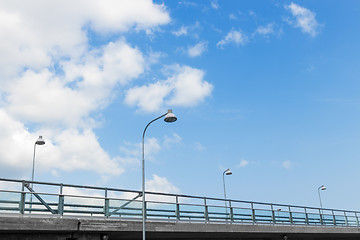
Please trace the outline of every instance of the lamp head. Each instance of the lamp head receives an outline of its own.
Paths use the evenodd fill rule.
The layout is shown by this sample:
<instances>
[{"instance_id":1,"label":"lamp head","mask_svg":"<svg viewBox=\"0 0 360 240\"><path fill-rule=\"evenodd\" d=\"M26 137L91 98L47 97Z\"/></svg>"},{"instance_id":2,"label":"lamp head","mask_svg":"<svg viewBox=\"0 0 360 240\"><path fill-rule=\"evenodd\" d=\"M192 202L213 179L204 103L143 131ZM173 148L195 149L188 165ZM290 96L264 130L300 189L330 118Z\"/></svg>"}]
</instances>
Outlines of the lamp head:
<instances>
[{"instance_id":1,"label":"lamp head","mask_svg":"<svg viewBox=\"0 0 360 240\"><path fill-rule=\"evenodd\" d=\"M169 109L167 114L165 116L164 121L169 123L174 122L177 120L177 117L173 114L171 109Z\"/></svg>"},{"instance_id":2,"label":"lamp head","mask_svg":"<svg viewBox=\"0 0 360 240\"><path fill-rule=\"evenodd\" d=\"M39 137L35 143L35 144L40 145L44 145L45 143L45 142L42 137L43 136L39 136Z\"/></svg>"},{"instance_id":3,"label":"lamp head","mask_svg":"<svg viewBox=\"0 0 360 240\"><path fill-rule=\"evenodd\" d=\"M322 185L318 188L321 190L326 190L326 187L323 185Z\"/></svg>"},{"instance_id":4,"label":"lamp head","mask_svg":"<svg viewBox=\"0 0 360 240\"><path fill-rule=\"evenodd\" d=\"M228 168L225 172L226 175L232 175L232 171L229 169Z\"/></svg>"}]
</instances>

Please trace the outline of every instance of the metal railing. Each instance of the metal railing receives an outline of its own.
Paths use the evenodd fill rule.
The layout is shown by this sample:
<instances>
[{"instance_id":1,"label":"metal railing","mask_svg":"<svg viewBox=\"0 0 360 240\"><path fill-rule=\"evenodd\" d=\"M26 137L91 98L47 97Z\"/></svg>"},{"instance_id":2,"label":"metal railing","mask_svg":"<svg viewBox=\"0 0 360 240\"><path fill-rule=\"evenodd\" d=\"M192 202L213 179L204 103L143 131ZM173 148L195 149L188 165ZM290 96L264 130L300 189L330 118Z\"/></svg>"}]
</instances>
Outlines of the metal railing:
<instances>
[{"instance_id":1,"label":"metal railing","mask_svg":"<svg viewBox=\"0 0 360 240\"><path fill-rule=\"evenodd\" d=\"M360 227L359 222L360 212L334 209L323 209L311 207L234 200L162 193L146 192L146 218L155 220L178 221L194 221L247 224L285 224L294 225ZM0 213L43 214L66 216L93 216L109 218L125 218L142 219L142 192L121 189L42 182L8 179L0 179ZM34 195L30 203L30 195Z\"/></svg>"}]
</instances>

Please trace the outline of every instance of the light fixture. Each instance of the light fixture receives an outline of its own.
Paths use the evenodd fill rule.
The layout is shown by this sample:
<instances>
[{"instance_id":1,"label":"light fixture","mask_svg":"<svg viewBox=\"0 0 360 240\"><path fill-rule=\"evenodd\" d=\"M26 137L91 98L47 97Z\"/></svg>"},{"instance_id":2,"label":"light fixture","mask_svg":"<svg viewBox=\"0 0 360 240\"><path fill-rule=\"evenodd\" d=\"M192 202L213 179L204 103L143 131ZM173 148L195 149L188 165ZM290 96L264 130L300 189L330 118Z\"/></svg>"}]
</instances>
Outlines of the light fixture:
<instances>
[{"instance_id":1,"label":"light fixture","mask_svg":"<svg viewBox=\"0 0 360 240\"><path fill-rule=\"evenodd\" d=\"M40 145L44 145L45 143L45 142L42 137L43 136L39 136L38 140L35 142L35 144Z\"/></svg>"},{"instance_id":2,"label":"light fixture","mask_svg":"<svg viewBox=\"0 0 360 240\"><path fill-rule=\"evenodd\" d=\"M171 109L169 109L167 114L165 115L164 120L164 121L169 123L174 122L178 119L177 118L174 114Z\"/></svg>"},{"instance_id":3,"label":"light fixture","mask_svg":"<svg viewBox=\"0 0 360 240\"><path fill-rule=\"evenodd\" d=\"M229 169L228 168L225 172L226 175L232 175L232 171Z\"/></svg>"}]
</instances>

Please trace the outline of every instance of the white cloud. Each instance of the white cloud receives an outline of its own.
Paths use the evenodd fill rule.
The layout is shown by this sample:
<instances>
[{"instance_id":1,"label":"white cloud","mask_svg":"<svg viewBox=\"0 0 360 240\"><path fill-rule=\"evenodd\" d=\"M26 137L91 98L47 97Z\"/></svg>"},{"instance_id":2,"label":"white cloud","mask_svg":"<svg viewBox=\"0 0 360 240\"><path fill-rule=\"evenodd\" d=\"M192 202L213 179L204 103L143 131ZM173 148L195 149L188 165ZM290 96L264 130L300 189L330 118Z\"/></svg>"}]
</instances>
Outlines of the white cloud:
<instances>
[{"instance_id":1,"label":"white cloud","mask_svg":"<svg viewBox=\"0 0 360 240\"><path fill-rule=\"evenodd\" d=\"M125 103L131 106L136 105L141 109L150 112L154 112L159 110L164 104L164 100L166 96L168 96L172 89L172 88L167 82L163 81L164 82L158 82L145 86L135 87L128 90L126 94Z\"/></svg>"},{"instance_id":2,"label":"white cloud","mask_svg":"<svg viewBox=\"0 0 360 240\"><path fill-rule=\"evenodd\" d=\"M21 122L14 119L0 108L0 133L0 165L4 168L16 168L20 175L25 174L24 178L30 179L30 175L27 170L31 169L33 149L34 144L39 135L44 135L45 145L37 147L36 162L36 167L37 171L42 172L52 169L53 170L57 169L65 171L85 170L97 172L104 175L108 174L113 175L120 175L124 170L118 163L117 158L111 158L100 146L95 135L90 128L81 132L74 129L63 130L45 129L38 132L30 133Z\"/></svg>"},{"instance_id":3,"label":"white cloud","mask_svg":"<svg viewBox=\"0 0 360 240\"><path fill-rule=\"evenodd\" d=\"M204 151L208 148L202 144L198 142L196 142L195 145L195 149L199 151Z\"/></svg>"},{"instance_id":4,"label":"white cloud","mask_svg":"<svg viewBox=\"0 0 360 240\"><path fill-rule=\"evenodd\" d=\"M186 26L182 25L178 30L174 31L172 31L172 34L178 37L183 36L189 36L196 39L199 39L199 32L202 28L202 27L199 21L194 22L196 23Z\"/></svg>"},{"instance_id":5,"label":"white cloud","mask_svg":"<svg viewBox=\"0 0 360 240\"><path fill-rule=\"evenodd\" d=\"M232 14L229 14L229 19L232 20L238 20L238 18L234 13L230 13Z\"/></svg>"},{"instance_id":6,"label":"white cloud","mask_svg":"<svg viewBox=\"0 0 360 240\"><path fill-rule=\"evenodd\" d=\"M115 0L106 0L104 5L104 0L100 2L95 0L90 2L89 12L92 16L92 24L97 31L125 31L133 26L140 30L148 30L160 24L165 24L169 22L170 18L166 10L164 5L154 4L152 0L119 1Z\"/></svg>"},{"instance_id":7,"label":"white cloud","mask_svg":"<svg viewBox=\"0 0 360 240\"><path fill-rule=\"evenodd\" d=\"M131 106L137 106L141 109L148 112L158 111L165 106L183 106L188 107L196 105L210 95L213 88L211 84L203 80L204 76L204 71L186 66L177 66L170 67L172 75L165 80L159 81L145 86L135 87L128 90L126 94L125 103Z\"/></svg>"},{"instance_id":8,"label":"white cloud","mask_svg":"<svg viewBox=\"0 0 360 240\"><path fill-rule=\"evenodd\" d=\"M217 43L217 46L221 48L223 48L223 46L228 44L233 43L237 46L241 45L245 45L247 43L248 39L248 37L240 31L234 30L230 30L232 31L228 32L224 39L223 39Z\"/></svg>"},{"instance_id":9,"label":"white cloud","mask_svg":"<svg viewBox=\"0 0 360 240\"><path fill-rule=\"evenodd\" d=\"M310 10L293 3L290 4L285 6L285 9L289 10L292 14L295 19L293 20L287 19L286 21L290 24L301 29L302 31L303 32L308 34L314 37L317 35L319 25L315 18L316 14Z\"/></svg>"},{"instance_id":10,"label":"white cloud","mask_svg":"<svg viewBox=\"0 0 360 240\"><path fill-rule=\"evenodd\" d=\"M265 26L260 26L255 30L254 34L257 34L265 36L271 34L275 33L274 32L274 24L272 23L270 23Z\"/></svg>"},{"instance_id":11,"label":"white cloud","mask_svg":"<svg viewBox=\"0 0 360 240\"><path fill-rule=\"evenodd\" d=\"M72 56L79 55L86 47L87 42L86 31L83 27L89 26L98 32L119 32L126 31L132 27L140 30L151 31L158 26L169 22L170 18L164 6L155 4L150 0L122 1L111 0L103 1L89 1L81 0L76 2L68 0L56 2L41 1L31 2L7 1L5 0L0 2L0 37L2 40L0 47L0 62L2 62L0 69L0 76L12 76L25 67L32 68L37 70L48 66L52 60L52 56Z\"/></svg>"},{"instance_id":12,"label":"white cloud","mask_svg":"<svg viewBox=\"0 0 360 240\"><path fill-rule=\"evenodd\" d=\"M138 76L143 72L144 66L144 60L142 54L136 49L131 47L121 40L114 43L111 42L107 45L102 50L88 54L84 57L82 61L70 61L62 63L65 76L60 76L46 69L36 72L29 70L21 75L21 77L8 84L6 89L7 95L5 98L6 102L6 109L12 114L20 119L34 122L45 123L59 123L69 126L77 126L83 122L83 118L88 116L93 111L103 108L108 104L112 97L111 93L113 88L118 84L125 84ZM76 87L70 87L72 83Z\"/></svg>"},{"instance_id":13,"label":"white cloud","mask_svg":"<svg viewBox=\"0 0 360 240\"><path fill-rule=\"evenodd\" d=\"M156 138L152 138L146 137L145 140L144 151L145 149L145 156L147 160L154 161L156 154L160 151L163 146L170 148L172 144L181 143L182 139L178 134L174 133L170 136L165 135L163 142L160 141ZM139 165L140 163L142 151L142 143L132 143L127 141L120 147L121 155L117 158L123 165L130 166Z\"/></svg>"},{"instance_id":14,"label":"white cloud","mask_svg":"<svg viewBox=\"0 0 360 240\"><path fill-rule=\"evenodd\" d=\"M166 146L170 146L170 145L175 143L179 143L183 140L182 139L178 134L174 133L173 133L170 138L169 136L165 135L164 144Z\"/></svg>"},{"instance_id":15,"label":"white cloud","mask_svg":"<svg viewBox=\"0 0 360 240\"><path fill-rule=\"evenodd\" d=\"M174 194L178 194L180 193L180 189L173 184L165 177L161 177L155 174L153 174L151 179L147 179L146 182L146 191L149 192L157 192ZM175 203L176 202L176 198L172 196L159 195L155 194L146 194L146 201L163 202L171 202ZM150 205L153 203L149 203Z\"/></svg>"},{"instance_id":16,"label":"white cloud","mask_svg":"<svg viewBox=\"0 0 360 240\"><path fill-rule=\"evenodd\" d=\"M245 167L250 163L246 160L242 159L238 165L238 167Z\"/></svg>"},{"instance_id":17,"label":"white cloud","mask_svg":"<svg viewBox=\"0 0 360 240\"><path fill-rule=\"evenodd\" d=\"M5 0L0 2L0 63L0 144L0 159L1 169L16 169L19 175L24 175L28 178L27 170L31 168L32 147L38 136L43 134L47 144L38 149L37 160L37 171L48 171L60 176L60 171L71 171L80 170L96 172L104 176L121 174L124 170L120 157L110 157L100 145L93 129L96 125L91 115L107 106L114 99L114 89L119 85L124 86L140 76L147 67L146 58L141 51L121 38L100 47L90 46L86 31L91 30L98 34L108 34L121 33L133 28L137 31L143 30L148 33L153 32L160 26L170 21L169 14L163 5L155 4L150 0L120 1L113 0L97 1L80 0L75 2L68 0L53 2L43 0L28 2ZM148 144L154 152L157 148L156 141ZM36 126L36 131L27 129L25 125Z\"/></svg>"},{"instance_id":18,"label":"white cloud","mask_svg":"<svg viewBox=\"0 0 360 240\"><path fill-rule=\"evenodd\" d=\"M173 87L173 94L169 100L167 105L180 106L192 106L196 105L200 102L202 102L205 98L211 94L213 87L211 84L203 80L204 76L204 72L201 70L187 66L181 67L176 67L175 72L176 70L175 74L167 80Z\"/></svg>"},{"instance_id":19,"label":"white cloud","mask_svg":"<svg viewBox=\"0 0 360 240\"><path fill-rule=\"evenodd\" d=\"M174 31L171 33L178 37L181 36L185 36L189 33L188 32L189 27L185 26L181 26L180 29L176 30L178 31Z\"/></svg>"},{"instance_id":20,"label":"white cloud","mask_svg":"<svg viewBox=\"0 0 360 240\"><path fill-rule=\"evenodd\" d=\"M219 5L217 0L212 0L211 3L211 7L214 9L219 9Z\"/></svg>"},{"instance_id":21,"label":"white cloud","mask_svg":"<svg viewBox=\"0 0 360 240\"><path fill-rule=\"evenodd\" d=\"M292 167L293 163L292 162L287 160L288 161L283 161L281 165L282 165L283 168L288 169Z\"/></svg>"},{"instance_id":22,"label":"white cloud","mask_svg":"<svg viewBox=\"0 0 360 240\"><path fill-rule=\"evenodd\" d=\"M45 135L50 136L50 140L47 141L46 146L43 151L43 155L47 157L39 165L46 169L57 168L64 171L85 170L97 172L103 175L109 174L114 175L120 175L124 170L118 163L117 158L112 158L103 150L98 142L97 138L93 131L89 129L80 132L74 129L69 129L56 134L58 135L53 136L49 133Z\"/></svg>"},{"instance_id":23,"label":"white cloud","mask_svg":"<svg viewBox=\"0 0 360 240\"><path fill-rule=\"evenodd\" d=\"M196 57L201 56L201 54L207 50L207 48L208 42L201 42L194 45L195 46L188 47L188 51L187 51L189 56L192 57Z\"/></svg>"},{"instance_id":24,"label":"white cloud","mask_svg":"<svg viewBox=\"0 0 360 240\"><path fill-rule=\"evenodd\" d=\"M171 193L175 194L176 193L180 193L180 190L170 182L168 180L166 177L161 177L155 174L153 174L152 179L146 181L146 191L157 192L167 193Z\"/></svg>"}]
</instances>

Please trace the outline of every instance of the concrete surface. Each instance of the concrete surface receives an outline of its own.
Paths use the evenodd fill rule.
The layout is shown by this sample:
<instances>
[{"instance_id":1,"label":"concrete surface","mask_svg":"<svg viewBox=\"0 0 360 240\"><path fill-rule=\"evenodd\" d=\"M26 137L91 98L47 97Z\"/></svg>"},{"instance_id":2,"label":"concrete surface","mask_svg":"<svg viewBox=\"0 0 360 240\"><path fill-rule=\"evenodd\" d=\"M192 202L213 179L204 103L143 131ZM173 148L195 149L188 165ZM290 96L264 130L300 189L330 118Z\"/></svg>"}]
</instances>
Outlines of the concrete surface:
<instances>
[{"instance_id":1,"label":"concrete surface","mask_svg":"<svg viewBox=\"0 0 360 240\"><path fill-rule=\"evenodd\" d=\"M111 240L142 239L142 224L141 219L132 220L132 219L101 218L75 217L65 217L50 215L42 215L0 214L0 239L13 240L17 239L26 240L46 240L50 239L59 240ZM186 222L181 222L147 221L146 228L146 232L147 239L175 239L179 240L184 239L223 239L262 240L295 240L356 239L360 239L360 229L355 227L336 227L316 226L294 225L258 225L222 223Z\"/></svg>"}]
</instances>

